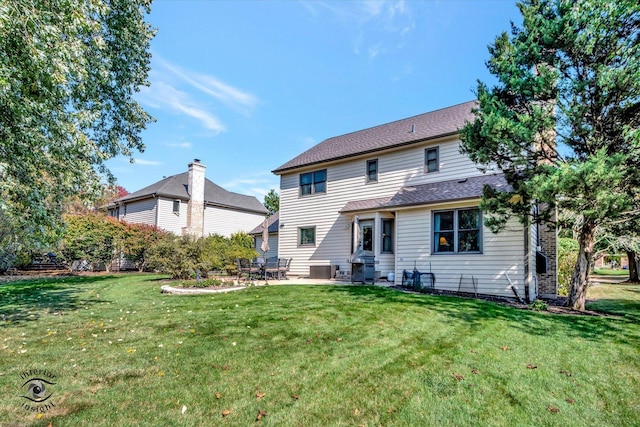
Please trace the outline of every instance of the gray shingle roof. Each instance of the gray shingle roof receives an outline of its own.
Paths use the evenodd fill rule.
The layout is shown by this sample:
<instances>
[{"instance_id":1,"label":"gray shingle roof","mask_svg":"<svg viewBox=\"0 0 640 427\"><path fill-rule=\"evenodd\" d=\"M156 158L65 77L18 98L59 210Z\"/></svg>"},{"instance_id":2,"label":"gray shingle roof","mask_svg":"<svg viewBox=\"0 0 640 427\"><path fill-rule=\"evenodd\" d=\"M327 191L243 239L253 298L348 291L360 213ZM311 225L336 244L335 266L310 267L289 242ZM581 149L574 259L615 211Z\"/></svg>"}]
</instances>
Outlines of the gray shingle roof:
<instances>
[{"instance_id":1,"label":"gray shingle roof","mask_svg":"<svg viewBox=\"0 0 640 427\"><path fill-rule=\"evenodd\" d=\"M159 196L185 200L190 200L190 195L188 187L188 172L186 172L165 178L140 190L125 196L119 199L110 206L119 202L123 202L146 198L154 196ZM264 214L268 213L266 209L254 196L244 195L228 191L209 180L205 178L205 204L209 205L232 208Z\"/></svg>"},{"instance_id":2,"label":"gray shingle roof","mask_svg":"<svg viewBox=\"0 0 640 427\"><path fill-rule=\"evenodd\" d=\"M484 186L489 185L497 190L508 191L513 190L501 173L493 175L486 175L457 180L447 181L403 187L393 196L348 202L340 211L344 213L387 208L392 208L425 205L451 201L480 198L482 195Z\"/></svg>"},{"instance_id":3,"label":"gray shingle roof","mask_svg":"<svg viewBox=\"0 0 640 427\"><path fill-rule=\"evenodd\" d=\"M476 105L476 101L470 101L465 103L385 124L343 135L330 138L323 141L274 170L273 173L278 174L292 169L355 156L454 134L467 122L473 120L472 110Z\"/></svg>"},{"instance_id":4,"label":"gray shingle roof","mask_svg":"<svg viewBox=\"0 0 640 427\"><path fill-rule=\"evenodd\" d=\"M279 212L277 212L268 218L268 229L269 233L277 233L279 230ZM263 224L262 222L251 231L247 234L262 234L263 230Z\"/></svg>"}]
</instances>

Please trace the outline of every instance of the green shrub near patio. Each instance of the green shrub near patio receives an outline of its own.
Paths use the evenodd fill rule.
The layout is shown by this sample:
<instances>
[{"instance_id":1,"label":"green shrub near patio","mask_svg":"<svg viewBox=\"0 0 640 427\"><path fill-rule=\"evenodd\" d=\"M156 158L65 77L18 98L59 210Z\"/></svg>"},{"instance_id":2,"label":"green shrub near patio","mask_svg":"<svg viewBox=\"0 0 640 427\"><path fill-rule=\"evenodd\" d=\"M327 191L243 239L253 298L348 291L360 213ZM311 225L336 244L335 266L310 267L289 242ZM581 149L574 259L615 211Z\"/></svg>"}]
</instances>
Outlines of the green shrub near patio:
<instances>
[{"instance_id":1,"label":"green shrub near patio","mask_svg":"<svg viewBox=\"0 0 640 427\"><path fill-rule=\"evenodd\" d=\"M551 426L640 425L640 285L613 285L594 288L598 299L589 307L612 311L612 316L578 316L523 310L490 302L452 297L400 293L391 289L366 286L260 286L222 294L191 296L161 295L162 276L131 274L24 281L0 285L0 391L0 425L66 426L149 425L187 425L352 426L356 425L447 426L547 425ZM39 417L23 408L25 401L22 374L36 368L55 374L55 385L47 386L53 406Z\"/></svg>"}]
</instances>

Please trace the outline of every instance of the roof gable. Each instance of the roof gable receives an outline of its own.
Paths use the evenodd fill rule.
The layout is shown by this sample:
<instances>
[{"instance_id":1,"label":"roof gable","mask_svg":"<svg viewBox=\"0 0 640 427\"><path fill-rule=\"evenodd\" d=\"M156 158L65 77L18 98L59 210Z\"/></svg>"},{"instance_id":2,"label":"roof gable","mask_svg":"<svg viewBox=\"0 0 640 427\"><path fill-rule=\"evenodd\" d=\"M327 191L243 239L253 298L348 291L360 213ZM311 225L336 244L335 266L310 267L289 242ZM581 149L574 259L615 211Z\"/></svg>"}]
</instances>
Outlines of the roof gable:
<instances>
[{"instance_id":1,"label":"roof gable","mask_svg":"<svg viewBox=\"0 0 640 427\"><path fill-rule=\"evenodd\" d=\"M188 186L188 171L180 174L174 175L163 179L142 189L118 199L115 203L124 202L158 196L184 200L189 200L191 196ZM232 208L264 214L268 213L266 209L254 196L244 195L228 191L209 180L205 178L205 189L204 200L206 205L211 205Z\"/></svg>"},{"instance_id":2,"label":"roof gable","mask_svg":"<svg viewBox=\"0 0 640 427\"><path fill-rule=\"evenodd\" d=\"M289 161L272 172L278 174L293 169L321 163L355 156L454 134L467 122L473 119L472 109L476 106L476 101L470 101L465 103L385 124L327 139L318 144Z\"/></svg>"}]
</instances>

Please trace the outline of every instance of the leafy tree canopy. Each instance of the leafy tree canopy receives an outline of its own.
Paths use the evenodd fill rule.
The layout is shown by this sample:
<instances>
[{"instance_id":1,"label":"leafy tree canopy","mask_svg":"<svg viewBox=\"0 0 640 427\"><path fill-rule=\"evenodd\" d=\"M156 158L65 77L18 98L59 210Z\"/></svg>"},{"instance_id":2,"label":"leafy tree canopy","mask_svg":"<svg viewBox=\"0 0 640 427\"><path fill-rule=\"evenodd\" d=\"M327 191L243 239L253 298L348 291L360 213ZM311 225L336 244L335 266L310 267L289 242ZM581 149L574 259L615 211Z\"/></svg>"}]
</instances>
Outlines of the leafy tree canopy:
<instances>
[{"instance_id":1,"label":"leafy tree canopy","mask_svg":"<svg viewBox=\"0 0 640 427\"><path fill-rule=\"evenodd\" d=\"M100 194L102 178L113 179L103 162L118 155L131 156L133 152L145 149L139 134L152 119L132 97L140 86L146 85L150 59L149 44L155 32L143 18L150 10L150 0L13 0L0 3L0 211L4 217L37 241L42 241L56 235L60 228L62 205L69 196L76 195L89 199Z\"/></svg>"},{"instance_id":2,"label":"leafy tree canopy","mask_svg":"<svg viewBox=\"0 0 640 427\"><path fill-rule=\"evenodd\" d=\"M553 220L557 207L578 213L582 218L578 238L580 249L569 293L569 306L583 310L596 227L638 216L638 211L633 208L639 197L640 163L640 4L635 0L526 0L518 5L524 18L522 28L512 25L511 34L502 33L489 48L491 57L487 65L489 70L498 80L498 84L491 88L480 82L477 89L478 101L475 120L462 130L463 151L479 164L502 171L514 190L510 195L486 191L482 206L490 214L487 225L499 230L511 215L518 215L523 222ZM532 202L539 202L539 209L531 209Z\"/></svg>"},{"instance_id":3,"label":"leafy tree canopy","mask_svg":"<svg viewBox=\"0 0 640 427\"><path fill-rule=\"evenodd\" d=\"M280 201L278 193L273 189L272 189L265 195L263 204L268 211L268 217L279 211L279 207Z\"/></svg>"}]
</instances>

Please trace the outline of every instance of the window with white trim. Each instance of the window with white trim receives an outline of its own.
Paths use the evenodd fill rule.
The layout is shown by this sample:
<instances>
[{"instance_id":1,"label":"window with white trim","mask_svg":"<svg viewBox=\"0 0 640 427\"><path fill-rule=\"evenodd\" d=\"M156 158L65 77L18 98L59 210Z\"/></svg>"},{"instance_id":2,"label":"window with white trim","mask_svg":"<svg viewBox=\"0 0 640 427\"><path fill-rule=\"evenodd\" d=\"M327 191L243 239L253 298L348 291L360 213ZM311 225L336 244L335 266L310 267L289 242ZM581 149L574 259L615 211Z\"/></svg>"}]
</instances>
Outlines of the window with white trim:
<instances>
[{"instance_id":1,"label":"window with white trim","mask_svg":"<svg viewBox=\"0 0 640 427\"><path fill-rule=\"evenodd\" d=\"M366 163L366 172L367 182L376 182L378 179L378 162L377 158L372 160L368 160Z\"/></svg>"},{"instance_id":2,"label":"window with white trim","mask_svg":"<svg viewBox=\"0 0 640 427\"><path fill-rule=\"evenodd\" d=\"M433 212L433 254L451 254L482 253L482 222L481 213L478 208L467 208Z\"/></svg>"}]
</instances>

